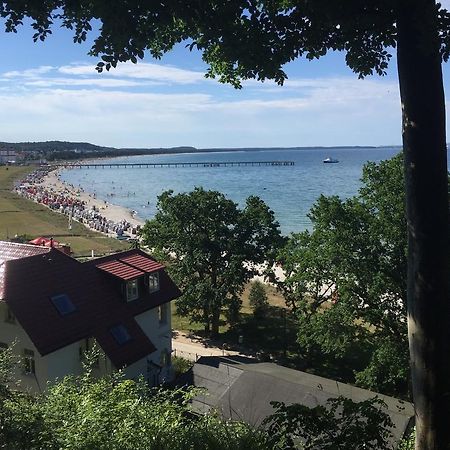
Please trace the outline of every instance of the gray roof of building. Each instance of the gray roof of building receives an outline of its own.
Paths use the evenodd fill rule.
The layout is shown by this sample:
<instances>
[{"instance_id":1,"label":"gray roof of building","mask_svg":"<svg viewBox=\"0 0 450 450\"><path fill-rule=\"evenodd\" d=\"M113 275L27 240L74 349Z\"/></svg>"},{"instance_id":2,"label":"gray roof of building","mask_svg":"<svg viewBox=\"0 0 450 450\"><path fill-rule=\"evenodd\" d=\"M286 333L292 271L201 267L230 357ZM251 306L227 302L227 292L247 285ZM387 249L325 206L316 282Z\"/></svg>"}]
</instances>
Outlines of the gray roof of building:
<instances>
[{"instance_id":1,"label":"gray roof of building","mask_svg":"<svg viewBox=\"0 0 450 450\"><path fill-rule=\"evenodd\" d=\"M385 402L388 414L395 426L392 432L397 443L410 429L414 413L413 404L398 399L318 376L288 368L272 363L256 363L250 360L239 361L234 359L219 357L203 357L193 366L191 376L191 385L205 388L206 392L197 396L193 404L196 409L201 412L207 412L212 409L218 410L224 417L244 421L256 427L260 426L263 420L275 411L269 402L276 401L283 402L287 404L299 403L309 407L324 405L328 399L342 396L358 402L372 398L376 396Z\"/></svg>"}]
</instances>

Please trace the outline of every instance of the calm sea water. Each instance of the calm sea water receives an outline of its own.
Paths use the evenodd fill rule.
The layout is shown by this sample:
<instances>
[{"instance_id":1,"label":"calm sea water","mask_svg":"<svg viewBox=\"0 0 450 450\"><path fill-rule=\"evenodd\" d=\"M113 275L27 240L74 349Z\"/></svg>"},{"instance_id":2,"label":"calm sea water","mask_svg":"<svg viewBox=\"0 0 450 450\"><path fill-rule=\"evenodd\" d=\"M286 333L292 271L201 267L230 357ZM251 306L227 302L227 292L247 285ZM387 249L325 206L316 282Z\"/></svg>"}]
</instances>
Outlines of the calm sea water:
<instances>
[{"instance_id":1,"label":"calm sea water","mask_svg":"<svg viewBox=\"0 0 450 450\"><path fill-rule=\"evenodd\" d=\"M295 150L277 149L254 151L139 156L115 158L114 162L139 162L240 161L291 160L295 162L295 166L243 167L187 167L181 168L75 169L64 171L61 176L62 180L85 189L100 198L136 211L142 219L152 218L156 211L157 196L166 190L171 189L176 192L187 192L198 186L219 191L242 206L249 195L256 195L262 198L275 213L283 234L305 230L312 226L306 214L320 194L329 195L337 195L345 199L357 193L364 163L371 161L378 162L389 158L399 152L399 148L328 148L326 149L303 149ZM328 156L338 159L339 164L325 164L321 161Z\"/></svg>"}]
</instances>

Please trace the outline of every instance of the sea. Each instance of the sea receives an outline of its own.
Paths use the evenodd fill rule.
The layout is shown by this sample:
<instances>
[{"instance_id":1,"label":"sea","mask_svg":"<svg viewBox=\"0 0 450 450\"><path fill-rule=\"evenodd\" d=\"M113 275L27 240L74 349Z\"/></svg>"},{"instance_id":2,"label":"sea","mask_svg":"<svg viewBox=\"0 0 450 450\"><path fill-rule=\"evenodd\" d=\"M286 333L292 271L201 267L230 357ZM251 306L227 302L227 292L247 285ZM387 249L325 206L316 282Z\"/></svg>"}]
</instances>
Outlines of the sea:
<instances>
[{"instance_id":1,"label":"sea","mask_svg":"<svg viewBox=\"0 0 450 450\"><path fill-rule=\"evenodd\" d=\"M296 164L291 166L189 167L127 168L97 168L64 170L61 174L62 180L93 194L98 198L137 212L138 217L145 220L154 217L156 212L157 196L167 190L172 190L176 193L190 191L196 187L219 191L243 207L247 197L253 195L260 196L274 212L282 233L286 235L312 228L312 224L308 216L309 210L321 194L328 196L335 195L345 199L355 195L360 187L363 164L369 161L377 162L388 159L401 151L399 147L366 148L362 147L340 148L327 148L275 149L191 153L187 154L166 154L122 157L97 161L102 163L115 162L127 163L166 162L210 162L241 161L292 161ZM324 164L323 160L328 157L339 160L339 164Z\"/></svg>"}]
</instances>

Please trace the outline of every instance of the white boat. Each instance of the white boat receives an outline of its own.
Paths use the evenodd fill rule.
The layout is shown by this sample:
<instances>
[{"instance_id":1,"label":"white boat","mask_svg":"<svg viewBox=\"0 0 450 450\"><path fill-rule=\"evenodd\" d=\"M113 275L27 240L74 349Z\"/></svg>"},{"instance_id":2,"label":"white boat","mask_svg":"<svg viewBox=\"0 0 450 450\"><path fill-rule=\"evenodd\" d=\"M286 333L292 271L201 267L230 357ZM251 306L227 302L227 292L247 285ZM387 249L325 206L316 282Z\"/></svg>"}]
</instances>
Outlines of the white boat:
<instances>
[{"instance_id":1,"label":"white boat","mask_svg":"<svg viewBox=\"0 0 450 450\"><path fill-rule=\"evenodd\" d=\"M331 157L327 157L327 158L323 160L323 163L339 163L339 160L336 159Z\"/></svg>"}]
</instances>

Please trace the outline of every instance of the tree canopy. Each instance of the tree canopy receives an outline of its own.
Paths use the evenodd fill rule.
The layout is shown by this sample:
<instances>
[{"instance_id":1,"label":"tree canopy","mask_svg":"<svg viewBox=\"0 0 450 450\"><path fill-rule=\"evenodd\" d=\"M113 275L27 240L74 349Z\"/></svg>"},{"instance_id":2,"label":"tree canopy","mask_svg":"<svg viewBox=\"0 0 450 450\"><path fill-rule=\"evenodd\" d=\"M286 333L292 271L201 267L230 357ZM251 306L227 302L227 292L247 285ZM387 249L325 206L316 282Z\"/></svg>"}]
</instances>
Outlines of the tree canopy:
<instances>
[{"instance_id":1,"label":"tree canopy","mask_svg":"<svg viewBox=\"0 0 450 450\"><path fill-rule=\"evenodd\" d=\"M286 280L278 284L285 296L288 305L297 311L299 323L298 342L305 351L319 350L337 358L353 353L366 353L371 355L366 364L356 375L357 382L367 388L395 395L405 395L408 389L408 350L406 316L407 294L407 228L405 214L405 198L402 154L378 164L368 162L363 169L362 185L357 196L344 200L337 197L320 197L311 210L310 215L314 230L292 235L279 256L286 274Z\"/></svg>"},{"instance_id":2,"label":"tree canopy","mask_svg":"<svg viewBox=\"0 0 450 450\"><path fill-rule=\"evenodd\" d=\"M214 334L218 333L220 316L223 308L240 309L240 296L245 282L260 271L257 265L270 264L281 241L278 223L274 220L274 214L260 198L254 197L247 198L245 207L241 209L233 202L217 191L207 191L199 188L189 193L174 194L171 190L159 196L155 218L146 222L141 234L144 243L153 249L155 256L169 262L168 269L183 292L182 296L177 302L177 312L205 325L205 330Z\"/></svg>"},{"instance_id":3,"label":"tree canopy","mask_svg":"<svg viewBox=\"0 0 450 450\"><path fill-rule=\"evenodd\" d=\"M143 59L147 50L154 58L159 58L176 44L183 41L190 50L195 48L201 51L204 61L209 65L208 76L239 86L241 79L273 79L281 84L287 76L283 66L299 56L314 60L333 50L344 51L347 65L361 77L373 74L384 75L392 55L389 49L396 48L398 36L398 19L405 5L404 0L377 0L367 1L353 0L335 3L324 0L305 1L291 0L234 0L225 2L196 0L157 2L143 2L128 0L113 3L104 0L86 1L10 1L1 2L0 16L6 19L6 31L15 32L26 17L31 18L35 31L34 40L45 40L52 31L52 26L60 24L73 31L74 43L85 41L89 33L96 36L89 54L102 58L97 65L98 71L107 70L121 62ZM450 53L450 13L439 5L434 8L438 23L440 55L446 61Z\"/></svg>"}]
</instances>

